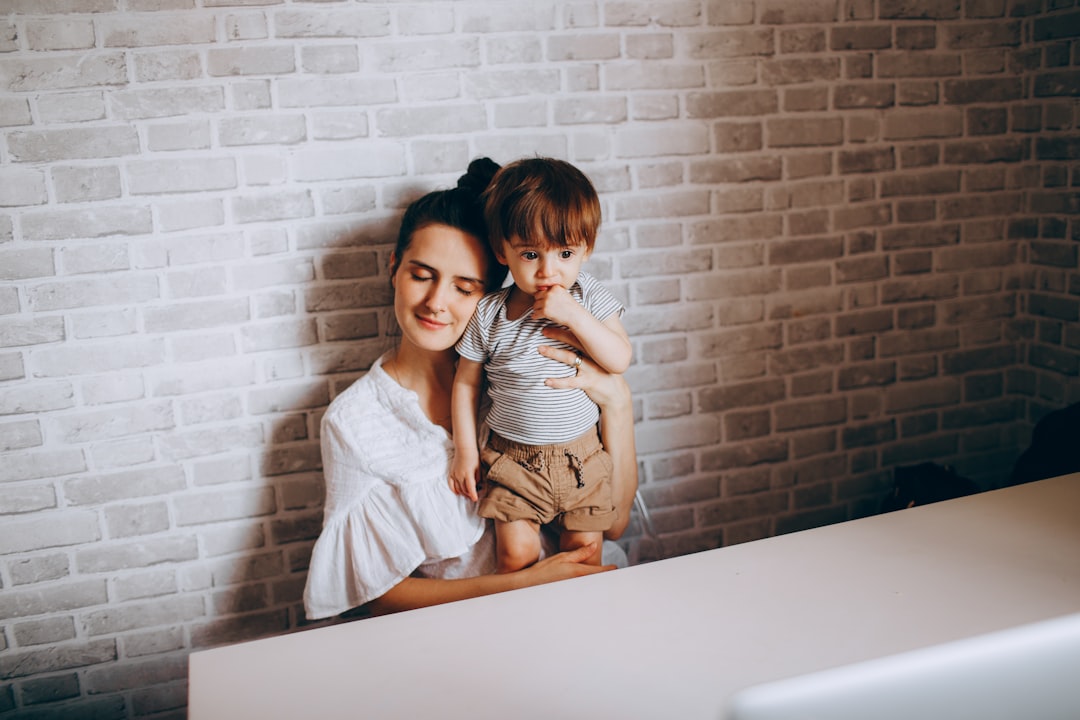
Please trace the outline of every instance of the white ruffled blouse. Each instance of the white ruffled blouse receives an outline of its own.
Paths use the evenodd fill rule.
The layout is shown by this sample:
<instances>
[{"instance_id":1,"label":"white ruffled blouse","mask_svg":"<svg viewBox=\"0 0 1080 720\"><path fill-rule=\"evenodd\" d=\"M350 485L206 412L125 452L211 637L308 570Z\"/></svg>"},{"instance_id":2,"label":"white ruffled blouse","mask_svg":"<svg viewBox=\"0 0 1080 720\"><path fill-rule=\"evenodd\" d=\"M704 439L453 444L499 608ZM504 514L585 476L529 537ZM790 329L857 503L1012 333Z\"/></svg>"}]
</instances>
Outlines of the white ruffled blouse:
<instances>
[{"instance_id":1,"label":"white ruffled blouse","mask_svg":"<svg viewBox=\"0 0 1080 720\"><path fill-rule=\"evenodd\" d=\"M449 578L479 575L494 570L492 533L485 534L487 523L475 513L475 503L450 491L447 480L454 442L445 429L431 422L421 409L417 395L401 386L382 369L386 354L366 374L332 402L322 421L321 443L326 489L323 529L313 549L304 596L305 611L310 620L336 615L381 596L409 575Z\"/></svg>"}]
</instances>

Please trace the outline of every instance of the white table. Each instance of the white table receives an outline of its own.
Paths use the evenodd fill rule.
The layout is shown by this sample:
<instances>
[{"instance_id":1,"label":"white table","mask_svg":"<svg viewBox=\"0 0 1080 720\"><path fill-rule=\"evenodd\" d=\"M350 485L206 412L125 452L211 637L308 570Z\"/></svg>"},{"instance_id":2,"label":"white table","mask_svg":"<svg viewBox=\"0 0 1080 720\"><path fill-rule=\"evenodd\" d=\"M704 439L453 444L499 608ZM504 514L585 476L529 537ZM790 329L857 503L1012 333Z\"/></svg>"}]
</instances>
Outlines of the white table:
<instances>
[{"instance_id":1,"label":"white table","mask_svg":"<svg viewBox=\"0 0 1080 720\"><path fill-rule=\"evenodd\" d=\"M1080 473L1011 488L530 589L199 652L190 655L190 719L343 718L719 718L728 696L748 685L904 651L1080 611Z\"/></svg>"}]
</instances>

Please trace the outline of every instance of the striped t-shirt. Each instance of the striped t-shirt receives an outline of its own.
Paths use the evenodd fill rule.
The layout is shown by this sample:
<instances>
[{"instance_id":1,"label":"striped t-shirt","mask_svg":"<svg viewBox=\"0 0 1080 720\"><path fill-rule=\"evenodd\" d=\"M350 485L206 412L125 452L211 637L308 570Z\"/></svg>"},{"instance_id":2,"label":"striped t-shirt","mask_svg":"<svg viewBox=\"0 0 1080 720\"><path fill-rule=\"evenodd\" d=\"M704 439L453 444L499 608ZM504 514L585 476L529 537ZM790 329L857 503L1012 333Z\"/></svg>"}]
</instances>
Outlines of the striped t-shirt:
<instances>
[{"instance_id":1,"label":"striped t-shirt","mask_svg":"<svg viewBox=\"0 0 1080 720\"><path fill-rule=\"evenodd\" d=\"M552 321L533 318L531 308L514 321L506 318L506 303L513 289L511 285L482 298L456 348L461 357L484 364L491 407L486 419L492 430L507 439L530 445L542 445L567 442L582 434L597 422L599 415L597 407L581 389L552 389L544 384L545 379L575 375L576 368L545 357L537 351L540 345L570 348L564 344L547 338L540 331ZM602 322L613 315L624 311L622 304L598 281L586 272L580 272L576 281L569 290L570 295Z\"/></svg>"}]
</instances>

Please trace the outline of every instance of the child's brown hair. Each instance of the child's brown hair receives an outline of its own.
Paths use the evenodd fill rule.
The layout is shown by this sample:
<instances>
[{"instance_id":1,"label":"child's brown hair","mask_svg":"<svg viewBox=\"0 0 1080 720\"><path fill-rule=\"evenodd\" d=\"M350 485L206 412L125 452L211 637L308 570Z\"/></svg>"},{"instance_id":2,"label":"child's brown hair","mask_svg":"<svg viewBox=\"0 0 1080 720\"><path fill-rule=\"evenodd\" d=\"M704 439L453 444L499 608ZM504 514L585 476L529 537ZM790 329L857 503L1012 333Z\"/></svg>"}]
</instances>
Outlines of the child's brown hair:
<instances>
[{"instance_id":1,"label":"child's brown hair","mask_svg":"<svg viewBox=\"0 0 1080 720\"><path fill-rule=\"evenodd\" d=\"M515 237L530 244L562 247L584 245L592 251L601 221L601 209L597 192L586 176L570 163L552 158L528 158L509 163L497 172L484 193L486 221L491 248L499 250Z\"/></svg>"}]
</instances>

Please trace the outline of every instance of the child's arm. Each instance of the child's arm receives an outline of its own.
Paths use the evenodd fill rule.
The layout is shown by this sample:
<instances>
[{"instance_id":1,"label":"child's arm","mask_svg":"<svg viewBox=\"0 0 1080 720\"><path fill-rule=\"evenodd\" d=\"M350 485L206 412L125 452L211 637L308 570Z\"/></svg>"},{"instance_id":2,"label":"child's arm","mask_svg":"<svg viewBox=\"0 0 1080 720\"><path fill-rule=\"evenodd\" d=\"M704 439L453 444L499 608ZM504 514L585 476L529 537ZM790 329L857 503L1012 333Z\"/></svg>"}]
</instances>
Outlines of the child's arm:
<instances>
[{"instance_id":1,"label":"child's arm","mask_svg":"<svg viewBox=\"0 0 1080 720\"><path fill-rule=\"evenodd\" d=\"M583 351L599 365L610 373L621 374L629 367L632 353L631 343L618 315L614 314L602 322L573 298L565 288L555 285L534 295L533 309L535 317L546 318L568 328L581 342Z\"/></svg>"},{"instance_id":2,"label":"child's arm","mask_svg":"<svg viewBox=\"0 0 1080 720\"><path fill-rule=\"evenodd\" d=\"M454 446L455 452L451 466L450 479L451 488L456 494L463 495L474 501L478 500L476 488L479 476L479 455L477 433L478 406L483 375L483 367L480 363L463 358L459 358L452 391L451 408Z\"/></svg>"}]
</instances>

